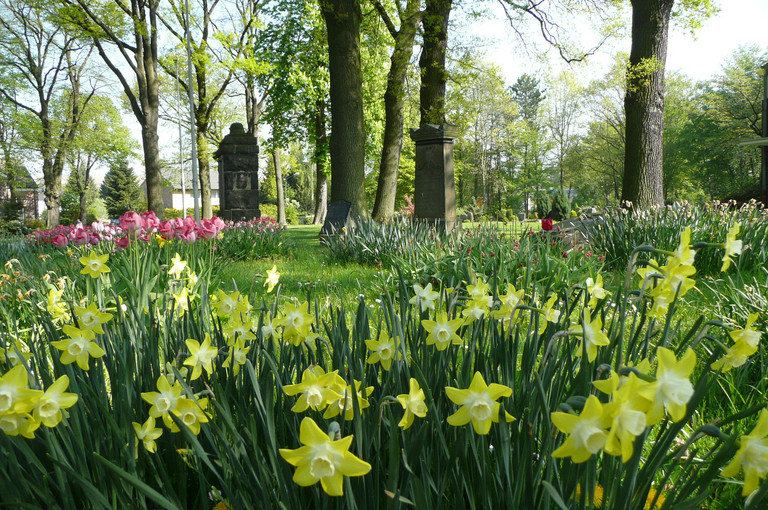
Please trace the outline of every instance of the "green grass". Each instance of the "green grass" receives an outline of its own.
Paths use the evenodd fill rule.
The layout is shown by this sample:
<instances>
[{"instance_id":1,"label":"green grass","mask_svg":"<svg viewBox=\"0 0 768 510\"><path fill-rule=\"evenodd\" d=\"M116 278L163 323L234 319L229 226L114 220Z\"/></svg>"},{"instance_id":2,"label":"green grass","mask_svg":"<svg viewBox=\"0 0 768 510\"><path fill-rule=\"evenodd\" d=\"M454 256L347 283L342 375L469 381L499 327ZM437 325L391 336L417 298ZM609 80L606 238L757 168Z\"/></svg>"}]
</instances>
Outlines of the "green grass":
<instances>
[{"instance_id":1,"label":"green grass","mask_svg":"<svg viewBox=\"0 0 768 510\"><path fill-rule=\"evenodd\" d=\"M236 286L240 291L255 297L266 293L263 285L267 272L274 265L281 274L280 281L282 295L307 299L308 292L322 304L335 307L342 305L347 307L354 306L359 295L363 294L367 300L378 298L383 285L388 277L388 273L375 267L359 265L354 263L342 264L335 263L329 259L326 249L320 245L319 238L320 225L288 226L285 241L287 245L286 255L250 261L231 262L222 272L222 286L224 291L230 291Z\"/></svg>"}]
</instances>

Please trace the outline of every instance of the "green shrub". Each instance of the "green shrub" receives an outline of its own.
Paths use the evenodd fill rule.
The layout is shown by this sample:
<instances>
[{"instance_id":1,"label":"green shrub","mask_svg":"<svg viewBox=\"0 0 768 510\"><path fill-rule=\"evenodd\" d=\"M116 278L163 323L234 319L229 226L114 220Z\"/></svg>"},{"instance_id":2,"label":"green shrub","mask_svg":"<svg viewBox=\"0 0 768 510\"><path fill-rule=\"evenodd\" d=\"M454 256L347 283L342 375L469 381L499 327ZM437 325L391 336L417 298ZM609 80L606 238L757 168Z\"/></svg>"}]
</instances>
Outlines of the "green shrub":
<instances>
[{"instance_id":1,"label":"green shrub","mask_svg":"<svg viewBox=\"0 0 768 510\"><path fill-rule=\"evenodd\" d=\"M551 218L557 221L561 221L569 217L571 207L570 200L564 190L561 187L556 193L552 203L552 207L550 213Z\"/></svg>"},{"instance_id":2,"label":"green shrub","mask_svg":"<svg viewBox=\"0 0 768 510\"><path fill-rule=\"evenodd\" d=\"M534 198L536 205L536 211L537 217L541 219L545 219L550 217L552 205L551 200L547 193L543 191L537 191Z\"/></svg>"}]
</instances>

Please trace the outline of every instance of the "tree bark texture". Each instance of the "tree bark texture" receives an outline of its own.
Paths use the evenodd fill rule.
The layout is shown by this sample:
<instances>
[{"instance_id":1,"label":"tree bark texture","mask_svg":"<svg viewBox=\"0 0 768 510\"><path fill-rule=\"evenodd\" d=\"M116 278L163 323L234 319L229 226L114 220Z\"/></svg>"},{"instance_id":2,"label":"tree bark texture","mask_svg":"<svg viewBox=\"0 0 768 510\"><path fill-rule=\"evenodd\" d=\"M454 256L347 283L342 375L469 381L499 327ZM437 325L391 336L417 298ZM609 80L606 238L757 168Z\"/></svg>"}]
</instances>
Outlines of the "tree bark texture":
<instances>
[{"instance_id":1,"label":"tree bark texture","mask_svg":"<svg viewBox=\"0 0 768 510\"><path fill-rule=\"evenodd\" d=\"M330 158L331 162L331 201L345 200L351 203L350 213L352 217L368 216L364 183L364 159L365 133L363 115L362 72L360 50L360 26L362 15L359 0L321 0L320 4L326 25L329 51L331 118Z\"/></svg>"},{"instance_id":2,"label":"tree bark texture","mask_svg":"<svg viewBox=\"0 0 768 510\"><path fill-rule=\"evenodd\" d=\"M421 74L420 101L420 125L430 124L439 125L445 122L445 96L447 75L445 65L448 34L448 25L450 12L452 5L452 0L426 0L426 7L422 20L424 35L423 48L419 63Z\"/></svg>"},{"instance_id":3,"label":"tree bark texture","mask_svg":"<svg viewBox=\"0 0 768 510\"><path fill-rule=\"evenodd\" d=\"M396 30L380 2L375 3L394 39L395 46L391 58L391 62L384 99L385 103L385 124L382 142L382 150L376 196L372 213L373 218L381 219L393 216L395 203L403 138L405 99L405 82L417 28L422 16L419 10L419 1L409 0L399 30Z\"/></svg>"},{"instance_id":4,"label":"tree bark texture","mask_svg":"<svg viewBox=\"0 0 768 510\"><path fill-rule=\"evenodd\" d=\"M273 150L273 160L275 173L276 187L278 220L278 224L282 226L286 225L285 206L285 201L281 166L280 153L279 148L275 147Z\"/></svg>"},{"instance_id":5,"label":"tree bark texture","mask_svg":"<svg viewBox=\"0 0 768 510\"><path fill-rule=\"evenodd\" d=\"M326 128L325 102L319 99L316 101L315 118L315 155L316 173L315 198L315 208L313 222L315 224L323 224L327 211L328 180L326 165L327 159L327 146L328 142Z\"/></svg>"},{"instance_id":6,"label":"tree bark texture","mask_svg":"<svg viewBox=\"0 0 768 510\"><path fill-rule=\"evenodd\" d=\"M664 203L663 184L663 132L665 69L669 23L674 0L632 0L632 43L627 78L627 90L625 98L626 130L625 160L622 193L622 200L631 202L634 207L643 208Z\"/></svg>"}]
</instances>

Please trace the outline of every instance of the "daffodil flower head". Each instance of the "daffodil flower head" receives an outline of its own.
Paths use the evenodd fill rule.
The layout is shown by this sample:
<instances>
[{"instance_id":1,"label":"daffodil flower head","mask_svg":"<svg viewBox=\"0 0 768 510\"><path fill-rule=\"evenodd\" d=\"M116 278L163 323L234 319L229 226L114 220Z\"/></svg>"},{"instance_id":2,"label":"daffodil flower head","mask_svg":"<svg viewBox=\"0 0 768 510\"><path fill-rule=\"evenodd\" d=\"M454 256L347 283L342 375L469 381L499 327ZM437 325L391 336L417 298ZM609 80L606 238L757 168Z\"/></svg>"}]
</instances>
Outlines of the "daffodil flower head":
<instances>
[{"instance_id":1,"label":"daffodil flower head","mask_svg":"<svg viewBox=\"0 0 768 510\"><path fill-rule=\"evenodd\" d=\"M194 296L189 294L188 290L185 286L180 292L176 293L172 293L173 301L172 305L175 312L180 319L184 314L189 311L190 302L191 302Z\"/></svg>"},{"instance_id":2,"label":"daffodil flower head","mask_svg":"<svg viewBox=\"0 0 768 510\"><path fill-rule=\"evenodd\" d=\"M271 293L276 285L279 283L280 273L276 269L276 265L273 265L272 269L267 271L267 278L265 279L264 286L268 288L266 293Z\"/></svg>"},{"instance_id":3,"label":"daffodil flower head","mask_svg":"<svg viewBox=\"0 0 768 510\"><path fill-rule=\"evenodd\" d=\"M341 395L337 400L330 400L322 418L329 419L343 413L346 421L354 420L354 408L356 399L360 412L371 405L366 398L371 395L374 389L372 385L361 391L362 381L353 380L353 385L348 385L344 388L339 389L337 392Z\"/></svg>"},{"instance_id":4,"label":"daffodil flower head","mask_svg":"<svg viewBox=\"0 0 768 510\"><path fill-rule=\"evenodd\" d=\"M36 404L33 413L34 419L47 427L54 427L61 422L64 410L74 406L78 399L78 395L71 393L64 393L69 384L69 376L63 375L47 388Z\"/></svg>"},{"instance_id":5,"label":"daffodil flower head","mask_svg":"<svg viewBox=\"0 0 768 510\"><path fill-rule=\"evenodd\" d=\"M725 355L720 359L714 362L711 366L713 370L721 370L726 372L733 368L739 367L746 363L747 359L757 352L761 335L759 331L752 329L752 325L756 320L759 315L755 313L749 315L745 328L732 331L728 334L735 343L728 348Z\"/></svg>"},{"instance_id":6,"label":"daffodil flower head","mask_svg":"<svg viewBox=\"0 0 768 510\"><path fill-rule=\"evenodd\" d=\"M205 410L208 404L208 398L203 398L198 400L182 397L177 400L176 406L172 413L195 435L198 435L201 429L201 424L209 422L209 417Z\"/></svg>"},{"instance_id":7,"label":"daffodil flower head","mask_svg":"<svg viewBox=\"0 0 768 510\"><path fill-rule=\"evenodd\" d=\"M29 413L10 412L8 413L0 414L0 429L5 434L9 436L16 436L20 435L28 439L34 439L34 432L40 427L40 422L36 421Z\"/></svg>"},{"instance_id":8,"label":"daffodil flower head","mask_svg":"<svg viewBox=\"0 0 768 510\"><path fill-rule=\"evenodd\" d=\"M109 273L110 269L106 264L109 258L109 254L97 255L95 252L91 251L88 256L84 256L79 258L80 263L84 266L80 274L87 274L93 278L97 278L102 274Z\"/></svg>"},{"instance_id":9,"label":"daffodil flower head","mask_svg":"<svg viewBox=\"0 0 768 510\"><path fill-rule=\"evenodd\" d=\"M583 311L583 318L581 324L570 327L570 333L577 336L581 336L583 341L583 349L586 350L587 358L590 363L596 359L598 346L606 346L611 343L607 336L602 330L602 318L598 315L593 321L591 318L590 310L586 307ZM579 356L584 351L580 348L575 355Z\"/></svg>"},{"instance_id":10,"label":"daffodil flower head","mask_svg":"<svg viewBox=\"0 0 768 510\"><path fill-rule=\"evenodd\" d=\"M33 390L28 388L28 375L26 369L23 365L19 364L10 369L10 370L0 377L0 415L16 413L23 414L29 413L35 406L44 393L39 390Z\"/></svg>"},{"instance_id":11,"label":"daffodil flower head","mask_svg":"<svg viewBox=\"0 0 768 510\"><path fill-rule=\"evenodd\" d=\"M27 346L20 340L15 340L5 348L0 347L0 364L3 365L9 364L11 366L16 366L23 363L31 358L32 354Z\"/></svg>"},{"instance_id":12,"label":"daffodil flower head","mask_svg":"<svg viewBox=\"0 0 768 510\"><path fill-rule=\"evenodd\" d=\"M398 395L397 400L402 405L405 412L398 426L405 430L409 428L413 423L416 416L424 418L428 410L425 401L425 396L424 392L420 387L416 379L410 377L409 384L409 393Z\"/></svg>"},{"instance_id":13,"label":"daffodil flower head","mask_svg":"<svg viewBox=\"0 0 768 510\"><path fill-rule=\"evenodd\" d=\"M558 430L568 435L564 443L552 453L552 457L559 458L570 457L574 463L582 463L601 450L605 445L608 435L607 430L611 424L611 417L604 413L603 405L596 396L590 395L587 399L581 413L577 416L573 414L561 412L552 413L552 421Z\"/></svg>"},{"instance_id":14,"label":"daffodil flower head","mask_svg":"<svg viewBox=\"0 0 768 510\"><path fill-rule=\"evenodd\" d=\"M132 422L137 441L135 444L134 454L135 452L134 458L138 458L138 442L140 441L147 452L155 453L157 448L156 441L162 434L162 429L155 427L155 418L151 416L142 424Z\"/></svg>"},{"instance_id":15,"label":"daffodil flower head","mask_svg":"<svg viewBox=\"0 0 768 510\"><path fill-rule=\"evenodd\" d=\"M512 390L507 386L494 383L487 385L481 373L476 371L468 389L460 389L452 387L446 387L446 394L450 400L461 407L452 415L447 418L449 424L455 426L463 426L471 421L475 432L480 435L488 435L492 423L498 423L500 406L498 399L511 396ZM505 417L507 422L515 419L506 412Z\"/></svg>"},{"instance_id":16,"label":"daffodil flower head","mask_svg":"<svg viewBox=\"0 0 768 510\"><path fill-rule=\"evenodd\" d=\"M301 395L291 410L297 413L306 411L309 408L319 411L325 409L330 402L337 401L343 397L338 390L343 391L346 387L346 382L339 376L337 371L326 373L319 365L315 365L304 370L300 383L282 386L284 391L289 396L300 394Z\"/></svg>"},{"instance_id":17,"label":"daffodil flower head","mask_svg":"<svg viewBox=\"0 0 768 510\"><path fill-rule=\"evenodd\" d=\"M366 347L372 352L365 362L369 364L380 363L382 367L386 371L390 370L393 360L397 360L402 358L402 353L398 347L398 337L391 337L380 341L372 340L365 340Z\"/></svg>"},{"instance_id":18,"label":"daffodil flower head","mask_svg":"<svg viewBox=\"0 0 768 510\"><path fill-rule=\"evenodd\" d=\"M462 311L462 315L464 316L464 323L468 324L480 319L485 316L488 311L493 304L493 299L490 295L485 294L481 295L477 295L473 296L465 303L465 307Z\"/></svg>"},{"instance_id":19,"label":"daffodil flower head","mask_svg":"<svg viewBox=\"0 0 768 510\"><path fill-rule=\"evenodd\" d=\"M425 319L420 322L428 334L426 341L426 345L435 345L438 351L445 351L450 344L458 345L462 345L462 338L456 333L464 321L459 318L449 321L447 315L444 311L437 314L435 321Z\"/></svg>"},{"instance_id":20,"label":"daffodil flower head","mask_svg":"<svg viewBox=\"0 0 768 510\"><path fill-rule=\"evenodd\" d=\"M105 351L94 341L95 335L93 331L86 329L82 329L69 325L65 325L62 329L63 333L69 336L69 338L52 342L52 346L62 351L61 360L62 364L68 364L76 362L82 370L89 370L89 361L90 357L99 358L105 355Z\"/></svg>"},{"instance_id":21,"label":"daffodil flower head","mask_svg":"<svg viewBox=\"0 0 768 510\"><path fill-rule=\"evenodd\" d=\"M314 318L309 312L309 303L305 301L297 305L290 303L284 304L284 316L279 320L279 324L284 327L283 334L284 339L293 345L297 346L304 342L310 333L311 326L314 322Z\"/></svg>"},{"instance_id":22,"label":"daffodil flower head","mask_svg":"<svg viewBox=\"0 0 768 510\"><path fill-rule=\"evenodd\" d=\"M226 339L228 345L233 345L235 341L240 339L248 341L252 341L256 339L256 335L251 331L255 328L254 321L249 315L243 314L237 314L232 316L228 325L223 328L223 333Z\"/></svg>"},{"instance_id":23,"label":"daffodil flower head","mask_svg":"<svg viewBox=\"0 0 768 510\"><path fill-rule=\"evenodd\" d=\"M560 318L560 310L555 309L554 307L558 300L558 294L552 294L541 311L542 315L540 322L538 334L542 335L550 322L557 323Z\"/></svg>"},{"instance_id":24,"label":"daffodil flower head","mask_svg":"<svg viewBox=\"0 0 768 510\"><path fill-rule=\"evenodd\" d=\"M182 274L188 267L187 261L181 259L180 255L176 252L171 262L171 266L168 270L168 274L176 279L180 279Z\"/></svg>"},{"instance_id":25,"label":"daffodil flower head","mask_svg":"<svg viewBox=\"0 0 768 510\"><path fill-rule=\"evenodd\" d=\"M75 306L74 310L77 317L79 325L84 328L92 330L98 334L104 334L103 325L110 321L112 318L112 314L101 312L96 305L96 303L91 303L86 307L81 307Z\"/></svg>"},{"instance_id":26,"label":"daffodil flower head","mask_svg":"<svg viewBox=\"0 0 768 510\"><path fill-rule=\"evenodd\" d=\"M176 410L177 404L181 397L182 387L178 380L174 381L172 386L164 374L158 378L157 385L158 392L144 392L140 395L145 401L151 405L149 415L154 418L162 417L165 424L172 432L177 432L178 428L170 417L170 414Z\"/></svg>"},{"instance_id":27,"label":"daffodil flower head","mask_svg":"<svg viewBox=\"0 0 768 510\"><path fill-rule=\"evenodd\" d=\"M335 441L327 434L321 430L311 418L305 417L301 422L299 439L303 446L297 449L280 449L278 453L290 464L297 467L292 480L299 485L304 487L314 485L319 481L324 491L330 496L343 496L343 476L363 476L371 470L371 466L348 451L354 439L351 435Z\"/></svg>"},{"instance_id":28,"label":"daffodil flower head","mask_svg":"<svg viewBox=\"0 0 768 510\"><path fill-rule=\"evenodd\" d=\"M612 394L611 403L604 405L604 413L612 420L604 448L605 452L611 455L621 456L623 462L627 462L633 455L635 438L646 430L646 413L650 405L649 401L638 395L638 388L643 383L634 373L630 373L625 383L621 384ZM614 379L618 380L617 374Z\"/></svg>"},{"instance_id":29,"label":"daffodil flower head","mask_svg":"<svg viewBox=\"0 0 768 510\"><path fill-rule=\"evenodd\" d=\"M677 422L683 419L686 413L687 403L693 395L694 389L689 379L696 365L696 354L688 347L679 361L672 351L661 346L657 350L658 364L656 375L656 382L638 387L638 393L652 402L647 414L647 422L650 427L662 421L665 408L673 421Z\"/></svg>"},{"instance_id":30,"label":"daffodil flower head","mask_svg":"<svg viewBox=\"0 0 768 510\"><path fill-rule=\"evenodd\" d=\"M244 297L242 299L238 290L228 294L219 288L216 302L211 305L216 311L218 317L222 318L231 316L236 313L245 313L249 311L250 305Z\"/></svg>"},{"instance_id":31,"label":"daffodil flower head","mask_svg":"<svg viewBox=\"0 0 768 510\"><path fill-rule=\"evenodd\" d=\"M679 265L692 266L694 263L696 251L691 249L690 239L691 241L691 231L690 227L686 227L681 234L680 243L673 254L669 258L667 262L667 267L674 267Z\"/></svg>"},{"instance_id":32,"label":"daffodil flower head","mask_svg":"<svg viewBox=\"0 0 768 510\"><path fill-rule=\"evenodd\" d=\"M744 483L742 491L742 495L746 497L756 490L760 483L768 474L768 410L763 409L756 425L750 433L741 437L739 443L739 449L733 459L721 472L723 477L735 477L743 468L744 474Z\"/></svg>"},{"instance_id":33,"label":"daffodil flower head","mask_svg":"<svg viewBox=\"0 0 768 510\"><path fill-rule=\"evenodd\" d=\"M222 364L222 368L228 368L233 365L233 374L238 375L241 367L247 362L247 355L250 351L250 347L245 347L245 338L240 338L234 342L234 344L229 345L230 349L227 357Z\"/></svg>"},{"instance_id":34,"label":"daffodil flower head","mask_svg":"<svg viewBox=\"0 0 768 510\"><path fill-rule=\"evenodd\" d=\"M488 295L488 284L484 282L482 278L477 278L477 282L473 285L471 284L467 286L467 292L470 298L483 297Z\"/></svg>"},{"instance_id":35,"label":"daffodil flower head","mask_svg":"<svg viewBox=\"0 0 768 510\"><path fill-rule=\"evenodd\" d=\"M589 307L594 309L598 301L607 297L611 293L603 288L603 279L601 274L598 274L596 279L588 277L585 282L585 286L590 297L588 305Z\"/></svg>"},{"instance_id":36,"label":"daffodil flower head","mask_svg":"<svg viewBox=\"0 0 768 510\"><path fill-rule=\"evenodd\" d=\"M435 310L435 301L439 296L438 292L432 290L432 284L429 283L424 287L418 284L414 284L413 287L415 295L409 300L409 303L415 305L419 305L421 311L428 309Z\"/></svg>"},{"instance_id":37,"label":"daffodil flower head","mask_svg":"<svg viewBox=\"0 0 768 510\"><path fill-rule=\"evenodd\" d=\"M210 377L213 371L213 362L216 358L218 354L218 348L212 345L210 335L206 333L202 344L194 339L187 339L186 344L191 355L184 361L184 365L192 367L191 381L200 378L203 368Z\"/></svg>"},{"instance_id":38,"label":"daffodil flower head","mask_svg":"<svg viewBox=\"0 0 768 510\"><path fill-rule=\"evenodd\" d=\"M743 245L743 240L737 240L736 237L739 233L740 229L740 224L736 221L733 226L729 230L726 237L726 241L724 245L725 253L722 259L723 263L721 267L721 271L726 271L729 267L732 261L732 257L742 253Z\"/></svg>"},{"instance_id":39,"label":"daffodil flower head","mask_svg":"<svg viewBox=\"0 0 768 510\"><path fill-rule=\"evenodd\" d=\"M62 299L64 288L58 289L52 286L47 295L47 305L46 309L55 321L67 321L69 318L69 313L66 304Z\"/></svg>"}]
</instances>

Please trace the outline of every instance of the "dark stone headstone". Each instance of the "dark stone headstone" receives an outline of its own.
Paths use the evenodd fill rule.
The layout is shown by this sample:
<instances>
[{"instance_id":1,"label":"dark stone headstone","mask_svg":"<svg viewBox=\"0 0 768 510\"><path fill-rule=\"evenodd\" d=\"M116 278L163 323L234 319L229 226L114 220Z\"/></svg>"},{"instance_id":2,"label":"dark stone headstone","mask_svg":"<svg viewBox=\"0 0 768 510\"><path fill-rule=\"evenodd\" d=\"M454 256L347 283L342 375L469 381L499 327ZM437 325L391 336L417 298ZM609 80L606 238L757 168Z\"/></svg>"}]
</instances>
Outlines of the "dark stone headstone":
<instances>
[{"instance_id":1,"label":"dark stone headstone","mask_svg":"<svg viewBox=\"0 0 768 510\"><path fill-rule=\"evenodd\" d=\"M241 123L235 123L230 126L230 133L224 137L214 155L218 162L221 201L220 206L220 216L226 220L236 220L259 218L261 214L259 206L258 169L258 140L250 134L246 132Z\"/></svg>"},{"instance_id":2,"label":"dark stone headstone","mask_svg":"<svg viewBox=\"0 0 768 510\"><path fill-rule=\"evenodd\" d=\"M445 123L440 125L425 125L418 129L411 129L410 136L416 145L415 158L415 167L414 214L415 218L436 224L444 225L446 229L451 230L457 225L453 153L453 142L458 134L458 129L453 125Z\"/></svg>"},{"instance_id":3,"label":"dark stone headstone","mask_svg":"<svg viewBox=\"0 0 768 510\"><path fill-rule=\"evenodd\" d=\"M329 235L340 232L347 224L350 215L351 203L343 200L329 202L326 217L320 232L321 236Z\"/></svg>"}]
</instances>

